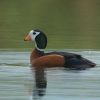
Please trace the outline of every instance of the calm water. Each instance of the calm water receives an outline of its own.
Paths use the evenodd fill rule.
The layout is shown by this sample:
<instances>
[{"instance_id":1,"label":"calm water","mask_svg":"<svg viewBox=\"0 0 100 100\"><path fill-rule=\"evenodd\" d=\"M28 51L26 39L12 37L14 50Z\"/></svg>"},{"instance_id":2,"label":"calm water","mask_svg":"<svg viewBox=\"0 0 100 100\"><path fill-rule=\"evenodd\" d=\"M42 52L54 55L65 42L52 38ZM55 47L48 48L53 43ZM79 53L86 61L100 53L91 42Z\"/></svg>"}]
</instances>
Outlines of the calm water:
<instances>
[{"instance_id":1,"label":"calm water","mask_svg":"<svg viewBox=\"0 0 100 100\"><path fill-rule=\"evenodd\" d=\"M46 95L41 99L44 100L84 100L100 100L100 52L98 51L85 51L71 50L73 51L80 54L89 59L97 63L97 67L95 68L79 72L80 71L67 71L56 69L57 70L52 69L48 69L47 71L48 85ZM0 100L32 100L32 92L34 83L34 79L32 76L31 69L30 71L29 57L30 53L28 52L18 52L0 51Z\"/></svg>"}]
</instances>

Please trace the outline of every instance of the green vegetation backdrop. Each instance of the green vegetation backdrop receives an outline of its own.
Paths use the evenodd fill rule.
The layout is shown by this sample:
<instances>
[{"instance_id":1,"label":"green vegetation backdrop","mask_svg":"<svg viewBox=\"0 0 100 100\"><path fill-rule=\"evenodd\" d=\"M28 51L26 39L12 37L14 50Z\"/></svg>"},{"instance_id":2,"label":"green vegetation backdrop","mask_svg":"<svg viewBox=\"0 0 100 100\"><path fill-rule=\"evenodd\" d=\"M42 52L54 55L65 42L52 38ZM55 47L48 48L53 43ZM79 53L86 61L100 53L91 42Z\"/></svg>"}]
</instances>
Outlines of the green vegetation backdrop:
<instances>
[{"instance_id":1,"label":"green vegetation backdrop","mask_svg":"<svg viewBox=\"0 0 100 100\"><path fill-rule=\"evenodd\" d=\"M30 48L35 46L31 43L22 41L24 37L31 29L40 29L45 32L48 37L48 49L58 49L56 48L65 49L100 49L100 0L0 0L0 49L5 49L9 48L14 49L12 48L19 49L25 49Z\"/></svg>"}]
</instances>

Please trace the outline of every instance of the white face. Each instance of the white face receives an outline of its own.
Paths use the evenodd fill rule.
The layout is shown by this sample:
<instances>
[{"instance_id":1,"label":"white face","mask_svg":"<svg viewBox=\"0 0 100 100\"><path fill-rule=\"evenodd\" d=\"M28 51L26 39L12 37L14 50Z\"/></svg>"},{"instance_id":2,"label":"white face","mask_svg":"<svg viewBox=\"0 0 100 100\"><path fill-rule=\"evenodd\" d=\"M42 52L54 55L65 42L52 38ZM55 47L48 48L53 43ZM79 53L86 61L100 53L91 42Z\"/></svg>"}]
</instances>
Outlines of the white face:
<instances>
[{"instance_id":1,"label":"white face","mask_svg":"<svg viewBox=\"0 0 100 100\"><path fill-rule=\"evenodd\" d=\"M33 30L32 29L29 33L30 37L31 35L32 41L35 41L36 36L40 34L40 32L37 32Z\"/></svg>"}]
</instances>

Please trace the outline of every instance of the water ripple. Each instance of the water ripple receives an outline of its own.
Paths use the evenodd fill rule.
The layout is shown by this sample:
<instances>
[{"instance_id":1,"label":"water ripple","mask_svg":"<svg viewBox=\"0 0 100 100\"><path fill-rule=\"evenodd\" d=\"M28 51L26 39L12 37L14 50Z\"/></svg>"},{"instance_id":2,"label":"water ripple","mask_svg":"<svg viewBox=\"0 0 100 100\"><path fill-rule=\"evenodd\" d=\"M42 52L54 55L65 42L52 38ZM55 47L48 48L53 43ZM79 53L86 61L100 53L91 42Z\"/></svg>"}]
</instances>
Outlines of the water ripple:
<instances>
[{"instance_id":1,"label":"water ripple","mask_svg":"<svg viewBox=\"0 0 100 100\"><path fill-rule=\"evenodd\" d=\"M88 70L82 71L72 71L56 69L51 69L47 70L48 88L47 86L46 96L43 97L43 100L56 100L54 99L61 100L67 100L65 99L72 100L80 100L81 97L81 100L100 100L100 60L100 52L98 51L73 51L75 52L82 55L87 58L97 63L97 67ZM4 51L0 52L0 100L33 100L31 99L34 82L34 78L30 69L30 63L29 59L30 53L28 52L2 52Z\"/></svg>"}]
</instances>

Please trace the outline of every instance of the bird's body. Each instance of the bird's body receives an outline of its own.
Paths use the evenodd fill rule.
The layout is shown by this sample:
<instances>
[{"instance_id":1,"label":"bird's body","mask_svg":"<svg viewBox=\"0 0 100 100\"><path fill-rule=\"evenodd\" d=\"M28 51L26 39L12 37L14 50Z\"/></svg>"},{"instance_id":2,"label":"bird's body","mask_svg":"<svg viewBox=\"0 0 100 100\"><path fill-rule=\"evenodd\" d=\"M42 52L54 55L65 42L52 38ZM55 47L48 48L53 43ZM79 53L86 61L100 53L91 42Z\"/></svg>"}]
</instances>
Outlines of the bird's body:
<instances>
[{"instance_id":1,"label":"bird's body","mask_svg":"<svg viewBox=\"0 0 100 100\"><path fill-rule=\"evenodd\" d=\"M42 31L38 30L31 30L27 36L26 36L24 40L27 41L34 41L35 43L35 50L34 48L31 54L30 60L32 67L32 69L35 69L35 75L36 83L36 87L40 89L46 88L47 84L45 73L45 69L48 68L60 67L62 68L78 70L83 70L89 68L95 67L96 64L87 59L82 57L81 55L73 53L63 52L56 52L56 51L45 53L44 50L46 48L47 44L47 38L46 36ZM38 95L42 96L42 92L40 91L38 91Z\"/></svg>"},{"instance_id":2,"label":"bird's body","mask_svg":"<svg viewBox=\"0 0 100 100\"><path fill-rule=\"evenodd\" d=\"M91 68L95 66L95 63L92 62L87 59L83 58L81 55L72 53L64 52L55 52L57 51L45 53L44 51L40 51L36 49L35 48L32 52L31 57L31 63L35 62L34 61L38 63L39 64L38 67L39 65L44 67L47 68L59 67L63 67L69 69L78 70L82 70L87 68Z\"/></svg>"}]
</instances>

